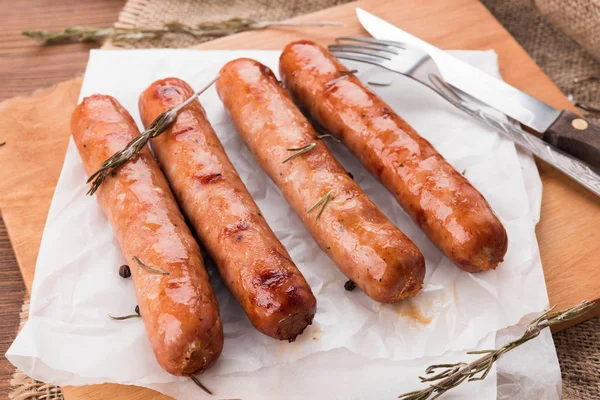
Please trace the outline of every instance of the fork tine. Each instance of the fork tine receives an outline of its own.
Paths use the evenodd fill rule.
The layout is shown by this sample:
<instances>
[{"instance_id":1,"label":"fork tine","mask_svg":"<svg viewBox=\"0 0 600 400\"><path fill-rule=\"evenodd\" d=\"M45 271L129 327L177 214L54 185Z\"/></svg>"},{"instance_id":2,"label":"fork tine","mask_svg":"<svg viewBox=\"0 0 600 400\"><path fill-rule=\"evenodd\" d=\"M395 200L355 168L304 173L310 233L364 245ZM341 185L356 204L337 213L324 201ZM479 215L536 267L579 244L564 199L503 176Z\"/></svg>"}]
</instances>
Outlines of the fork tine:
<instances>
[{"instance_id":1,"label":"fork tine","mask_svg":"<svg viewBox=\"0 0 600 400\"><path fill-rule=\"evenodd\" d=\"M362 37L341 37L334 39L337 41L355 41L380 45L384 45L393 47L401 49L406 49L406 45L404 43L395 41L381 40L372 38Z\"/></svg>"},{"instance_id":2,"label":"fork tine","mask_svg":"<svg viewBox=\"0 0 600 400\"><path fill-rule=\"evenodd\" d=\"M344 43L342 44L337 44L329 45L328 47L340 48L344 47L345 48L367 49L389 53L395 55L399 55L398 51L386 45L374 45L362 44Z\"/></svg>"},{"instance_id":3,"label":"fork tine","mask_svg":"<svg viewBox=\"0 0 600 400\"><path fill-rule=\"evenodd\" d=\"M352 47L348 48L343 45L331 45L327 47L332 53L341 52L352 53L369 56L386 60L391 60L391 58L382 55L377 51Z\"/></svg>"},{"instance_id":4,"label":"fork tine","mask_svg":"<svg viewBox=\"0 0 600 400\"><path fill-rule=\"evenodd\" d=\"M372 57L366 56L357 55L352 53L338 52L332 52L337 58L342 59L359 62L366 63L384 68L393 71L385 65L383 60Z\"/></svg>"}]
</instances>

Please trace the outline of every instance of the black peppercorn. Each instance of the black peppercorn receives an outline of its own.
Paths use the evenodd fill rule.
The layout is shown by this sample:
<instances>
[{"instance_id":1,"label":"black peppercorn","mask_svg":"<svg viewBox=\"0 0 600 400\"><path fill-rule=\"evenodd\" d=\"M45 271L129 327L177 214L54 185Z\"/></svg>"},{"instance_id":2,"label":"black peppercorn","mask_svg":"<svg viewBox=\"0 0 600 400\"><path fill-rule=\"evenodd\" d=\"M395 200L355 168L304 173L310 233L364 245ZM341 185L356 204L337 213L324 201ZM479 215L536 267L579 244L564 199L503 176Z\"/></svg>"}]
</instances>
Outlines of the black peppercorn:
<instances>
[{"instance_id":1,"label":"black peppercorn","mask_svg":"<svg viewBox=\"0 0 600 400\"><path fill-rule=\"evenodd\" d=\"M128 265L121 265L119 269L119 275L124 278L129 278L131 275L131 273L130 269Z\"/></svg>"},{"instance_id":2,"label":"black peppercorn","mask_svg":"<svg viewBox=\"0 0 600 400\"><path fill-rule=\"evenodd\" d=\"M141 316L139 308L139 305L136 305L135 309L135 313Z\"/></svg>"},{"instance_id":3,"label":"black peppercorn","mask_svg":"<svg viewBox=\"0 0 600 400\"><path fill-rule=\"evenodd\" d=\"M348 171L346 171L349 177L353 180L354 180L354 177L352 173Z\"/></svg>"},{"instance_id":4,"label":"black peppercorn","mask_svg":"<svg viewBox=\"0 0 600 400\"><path fill-rule=\"evenodd\" d=\"M348 280L344 285L344 289L348 291L352 291L356 288L356 284L351 280Z\"/></svg>"}]
</instances>

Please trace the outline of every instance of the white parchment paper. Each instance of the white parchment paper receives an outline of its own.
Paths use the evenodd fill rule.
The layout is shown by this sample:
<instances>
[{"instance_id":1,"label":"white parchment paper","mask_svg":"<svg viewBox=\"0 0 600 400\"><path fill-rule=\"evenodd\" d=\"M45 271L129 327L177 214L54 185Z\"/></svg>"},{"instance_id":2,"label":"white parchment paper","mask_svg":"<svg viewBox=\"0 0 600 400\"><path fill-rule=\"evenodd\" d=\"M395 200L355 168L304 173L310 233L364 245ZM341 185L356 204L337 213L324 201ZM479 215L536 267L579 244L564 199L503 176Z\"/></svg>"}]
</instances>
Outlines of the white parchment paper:
<instances>
[{"instance_id":1,"label":"white parchment paper","mask_svg":"<svg viewBox=\"0 0 600 400\"><path fill-rule=\"evenodd\" d=\"M512 143L460 113L428 89L408 79L357 64L360 79L394 83L388 87L372 87L483 193L507 229L510 244L503 264L495 271L468 275L450 263L411 221L388 192L373 178L341 144L327 141L334 154L387 216L416 243L427 259L427 272L424 289L418 297L393 306L376 303L358 290L349 293L342 288L346 279L317 246L274 185L262 171L233 128L213 87L199 98L228 155L271 226L309 282L318 300L318 309L313 325L293 343L278 342L255 331L214 270L210 272L224 322L225 346L221 358L202 378L219 388L218 395L248 398L280 398L282 387L296 390L293 395L286 389L287 399L329 393L328 398L365 398L366 393L388 396L415 387L414 377L429 363L439 363L441 359L458 358L465 349L493 347L497 330L517 324L523 316L540 311L549 305L534 229L539 216L541 183L531 156L519 154ZM6 355L10 361L36 379L65 385L115 382L148 386L181 398L199 395L184 379L171 376L158 367L140 320L111 321L106 314L130 314L136 303L132 282L118 277L117 269L124 261L110 226L93 197L86 196L85 174L77 150L71 140L52 204L42 240L32 292L29 320ZM225 62L240 57L255 58L277 72L279 51L120 50L91 52L80 98L96 93L110 94L118 99L141 127L137 106L138 95L156 79L176 75L198 89L215 76ZM497 75L497 61L494 52L459 52L460 56ZM468 390L477 390L478 398L495 398L495 378L488 378L485 383L471 384Z\"/></svg>"}]
</instances>

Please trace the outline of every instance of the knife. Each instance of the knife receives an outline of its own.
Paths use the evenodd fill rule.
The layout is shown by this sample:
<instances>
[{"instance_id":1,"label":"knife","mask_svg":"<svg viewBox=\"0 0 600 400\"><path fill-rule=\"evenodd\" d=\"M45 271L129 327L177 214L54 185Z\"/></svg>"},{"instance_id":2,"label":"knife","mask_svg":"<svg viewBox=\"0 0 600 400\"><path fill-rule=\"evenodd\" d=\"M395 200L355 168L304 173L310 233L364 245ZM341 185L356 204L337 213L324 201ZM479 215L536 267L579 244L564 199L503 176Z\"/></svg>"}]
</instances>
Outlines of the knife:
<instances>
[{"instance_id":1,"label":"knife","mask_svg":"<svg viewBox=\"0 0 600 400\"><path fill-rule=\"evenodd\" d=\"M416 46L427 52L436 63L445 81L454 87L480 101L500 111L539 133L544 141L600 170L600 128L580 116L566 110L558 110L535 98L449 54L442 50L408 33L380 18L357 7L356 12L360 22L367 32L377 39L400 41Z\"/></svg>"},{"instance_id":2,"label":"knife","mask_svg":"<svg viewBox=\"0 0 600 400\"><path fill-rule=\"evenodd\" d=\"M478 105L464 100L460 94L440 77L435 76L432 80L433 85L438 93L449 102L472 117L492 127L515 143L530 151L539 158L547 162L600 197L600 175L586 164L554 147L535 136L524 131L516 121L507 121L491 114Z\"/></svg>"}]
</instances>

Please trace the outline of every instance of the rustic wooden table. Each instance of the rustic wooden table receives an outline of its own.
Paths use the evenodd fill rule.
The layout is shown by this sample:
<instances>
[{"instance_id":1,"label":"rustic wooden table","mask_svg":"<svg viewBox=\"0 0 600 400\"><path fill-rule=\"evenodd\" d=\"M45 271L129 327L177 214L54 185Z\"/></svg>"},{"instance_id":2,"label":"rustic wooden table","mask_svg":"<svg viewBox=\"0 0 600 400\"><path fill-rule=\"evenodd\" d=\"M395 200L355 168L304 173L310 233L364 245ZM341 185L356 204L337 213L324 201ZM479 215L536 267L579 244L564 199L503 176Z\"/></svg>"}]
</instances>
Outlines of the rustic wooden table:
<instances>
[{"instance_id":1,"label":"rustic wooden table","mask_svg":"<svg viewBox=\"0 0 600 400\"><path fill-rule=\"evenodd\" d=\"M47 86L73 77L84 72L88 57L88 52L92 45L84 44L74 44L52 47L44 47L21 35L23 29L60 29L70 25L110 26L116 19L126 0L81 1L77 0L38 0L20 1L0 0L0 20L2 24L0 28L0 101L21 94L26 94L38 88ZM13 368L4 355L15 336L19 322L19 313L26 291L3 221L0 217L0 398L4 398L8 392Z\"/></svg>"}]
</instances>

